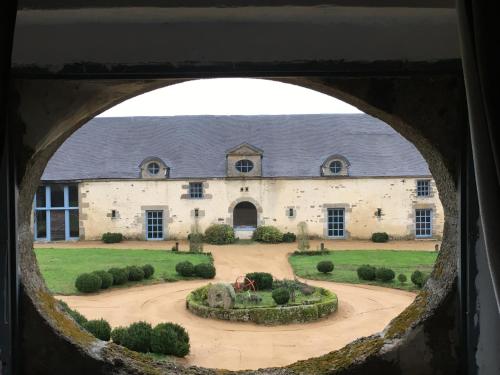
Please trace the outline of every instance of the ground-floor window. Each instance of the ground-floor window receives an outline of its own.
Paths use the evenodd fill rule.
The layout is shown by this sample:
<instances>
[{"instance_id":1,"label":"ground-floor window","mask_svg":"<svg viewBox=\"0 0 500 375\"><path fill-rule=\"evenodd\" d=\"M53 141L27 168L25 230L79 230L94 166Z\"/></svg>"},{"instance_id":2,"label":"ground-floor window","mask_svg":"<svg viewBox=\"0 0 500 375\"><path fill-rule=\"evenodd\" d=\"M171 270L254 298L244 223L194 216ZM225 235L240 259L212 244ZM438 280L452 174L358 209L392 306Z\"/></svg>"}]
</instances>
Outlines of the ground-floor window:
<instances>
[{"instance_id":1,"label":"ground-floor window","mask_svg":"<svg viewBox=\"0 0 500 375\"><path fill-rule=\"evenodd\" d=\"M78 239L79 235L79 218L78 195L78 189L77 185L59 185L49 185L39 187L35 196L34 231L35 239L40 240L53 241Z\"/></svg>"},{"instance_id":2,"label":"ground-floor window","mask_svg":"<svg viewBox=\"0 0 500 375\"><path fill-rule=\"evenodd\" d=\"M341 238L345 237L345 208L328 208L328 237Z\"/></svg>"},{"instance_id":3,"label":"ground-floor window","mask_svg":"<svg viewBox=\"0 0 500 375\"><path fill-rule=\"evenodd\" d=\"M146 211L146 219L147 223L146 234L146 238L149 240L161 240L164 238L163 229L163 211L159 210L153 210L149 211Z\"/></svg>"},{"instance_id":4,"label":"ground-floor window","mask_svg":"<svg viewBox=\"0 0 500 375\"><path fill-rule=\"evenodd\" d=\"M416 231L415 234L417 238L432 237L432 209L416 209L415 216Z\"/></svg>"}]
</instances>

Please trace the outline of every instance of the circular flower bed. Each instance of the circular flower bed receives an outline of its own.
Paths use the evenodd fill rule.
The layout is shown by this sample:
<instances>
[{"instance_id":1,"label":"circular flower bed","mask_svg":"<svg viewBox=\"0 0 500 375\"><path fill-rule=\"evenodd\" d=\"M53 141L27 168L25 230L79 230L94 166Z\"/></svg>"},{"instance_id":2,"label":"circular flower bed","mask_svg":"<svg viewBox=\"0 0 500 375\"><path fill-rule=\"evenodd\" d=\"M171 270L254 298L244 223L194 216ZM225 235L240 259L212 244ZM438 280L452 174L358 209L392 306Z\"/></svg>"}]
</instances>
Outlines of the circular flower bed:
<instances>
[{"instance_id":1,"label":"circular flower bed","mask_svg":"<svg viewBox=\"0 0 500 375\"><path fill-rule=\"evenodd\" d=\"M235 293L231 284L209 284L195 290L188 295L186 301L186 308L194 314L201 317L232 321L249 322L266 325L275 325L310 322L326 317L337 310L338 300L335 294L325 289L311 286L294 281L284 280L274 283L280 288L280 293L275 292L278 288L266 290L253 291L249 290ZM283 294L283 290L288 290L290 295L288 301L283 304L284 299L275 300L276 294ZM213 299L218 296L225 300L214 304Z\"/></svg>"}]
</instances>

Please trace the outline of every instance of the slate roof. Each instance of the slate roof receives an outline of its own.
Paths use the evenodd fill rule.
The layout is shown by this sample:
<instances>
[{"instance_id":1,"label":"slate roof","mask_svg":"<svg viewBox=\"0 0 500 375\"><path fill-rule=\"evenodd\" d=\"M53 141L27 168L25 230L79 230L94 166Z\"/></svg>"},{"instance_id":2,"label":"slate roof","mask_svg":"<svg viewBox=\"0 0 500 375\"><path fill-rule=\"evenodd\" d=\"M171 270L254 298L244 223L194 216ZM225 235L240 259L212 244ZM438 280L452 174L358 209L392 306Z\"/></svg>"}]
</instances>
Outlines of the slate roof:
<instances>
[{"instance_id":1,"label":"slate roof","mask_svg":"<svg viewBox=\"0 0 500 375\"><path fill-rule=\"evenodd\" d=\"M388 125L366 114L319 114L315 115L208 116L140 117L95 118L82 127L66 140L49 162L42 177L46 181L120 178L127 179L139 179L139 164L148 157L159 157L169 166L171 178L225 177L226 150L243 143L248 143L263 150L263 177L320 177L320 166L332 154L342 154L350 163L349 176L429 176L430 172L424 159L412 144L407 141Z\"/></svg>"}]
</instances>

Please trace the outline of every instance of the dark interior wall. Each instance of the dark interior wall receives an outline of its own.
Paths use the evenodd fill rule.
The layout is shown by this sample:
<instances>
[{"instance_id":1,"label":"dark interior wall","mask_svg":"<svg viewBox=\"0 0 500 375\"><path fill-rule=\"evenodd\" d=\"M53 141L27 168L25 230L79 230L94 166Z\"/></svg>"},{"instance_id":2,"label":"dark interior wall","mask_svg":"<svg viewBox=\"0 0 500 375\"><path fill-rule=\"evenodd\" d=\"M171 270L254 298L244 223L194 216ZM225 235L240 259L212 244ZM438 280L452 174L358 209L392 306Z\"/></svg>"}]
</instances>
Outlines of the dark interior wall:
<instances>
[{"instance_id":1,"label":"dark interior wall","mask_svg":"<svg viewBox=\"0 0 500 375\"><path fill-rule=\"evenodd\" d=\"M279 78L280 81L294 83L333 95L390 124L417 147L427 160L436 181L446 218L444 240L436 268L430 281L414 303L383 332L350 344L346 348L319 358L301 362L282 369L260 370L251 373L331 373L353 374L371 370L387 373L424 374L456 373L458 368L457 345L456 295L457 231L456 163L458 159L457 148L465 123L465 112L463 88L460 75L409 75L396 77L340 78ZM20 158L22 179L19 200L19 233L23 292L21 321L23 325L22 353L30 361L25 361L24 374L50 373L54 374L113 373L162 373L197 374L212 373L208 370L175 368L170 365L155 365L143 359L126 357L120 347L96 341L81 331L58 311L41 278L32 249L32 236L30 230L30 214L33 195L45 165L60 144L75 130L99 112L131 96L173 83L167 80L23 80L13 81L13 93L19 100L12 114L17 126L24 129L24 149Z\"/></svg>"}]
</instances>

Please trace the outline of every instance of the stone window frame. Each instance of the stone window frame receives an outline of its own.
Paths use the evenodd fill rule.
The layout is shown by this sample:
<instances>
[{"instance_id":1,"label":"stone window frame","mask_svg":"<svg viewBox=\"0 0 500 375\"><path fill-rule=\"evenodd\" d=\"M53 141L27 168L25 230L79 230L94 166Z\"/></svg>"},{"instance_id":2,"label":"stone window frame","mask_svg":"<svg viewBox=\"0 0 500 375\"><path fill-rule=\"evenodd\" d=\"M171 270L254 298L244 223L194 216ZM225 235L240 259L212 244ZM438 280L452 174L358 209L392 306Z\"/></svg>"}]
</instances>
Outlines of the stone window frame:
<instances>
[{"instance_id":1,"label":"stone window frame","mask_svg":"<svg viewBox=\"0 0 500 375\"><path fill-rule=\"evenodd\" d=\"M410 223L408 225L408 232L410 233L410 237L415 240L434 240L438 239L437 227L436 223L437 213L437 209L436 204L428 202L430 203L413 203L409 216ZM431 236L425 237L416 237L416 209L431 209Z\"/></svg>"},{"instance_id":2,"label":"stone window frame","mask_svg":"<svg viewBox=\"0 0 500 375\"><path fill-rule=\"evenodd\" d=\"M189 195L190 199L203 199L204 195L204 191L203 184L202 182L198 182L192 181L194 182L189 182Z\"/></svg>"},{"instance_id":3,"label":"stone window frame","mask_svg":"<svg viewBox=\"0 0 500 375\"><path fill-rule=\"evenodd\" d=\"M141 213L138 219L141 223L141 236L143 240L150 241L147 238L147 216L146 211L163 211L163 237L160 241L164 241L168 240L168 224L173 222L172 216L170 213L170 209L168 205L148 205L140 207Z\"/></svg>"},{"instance_id":4,"label":"stone window frame","mask_svg":"<svg viewBox=\"0 0 500 375\"><path fill-rule=\"evenodd\" d=\"M181 194L180 199L198 200L211 199L212 195L207 193L208 187L209 189L209 185L208 181L204 180L192 180L182 185L182 187L183 193ZM201 183L202 189L202 197L200 198L192 198L191 196L190 187L192 183Z\"/></svg>"},{"instance_id":5,"label":"stone window frame","mask_svg":"<svg viewBox=\"0 0 500 375\"><path fill-rule=\"evenodd\" d=\"M350 163L347 158L339 154L335 154L328 157L322 164L320 170L321 176L329 176L333 177L340 176L348 176L349 174ZM334 174L331 170L329 165L336 161L340 162L342 165L340 172Z\"/></svg>"},{"instance_id":6,"label":"stone window frame","mask_svg":"<svg viewBox=\"0 0 500 375\"><path fill-rule=\"evenodd\" d=\"M141 162L139 166L140 170L140 177L150 179L164 179L169 178L170 171L170 167L161 159L157 157L152 156L146 158ZM159 172L155 174L150 173L149 166L154 163L158 164L159 168Z\"/></svg>"},{"instance_id":7,"label":"stone window frame","mask_svg":"<svg viewBox=\"0 0 500 375\"><path fill-rule=\"evenodd\" d=\"M425 199L426 198L430 198L433 196L432 179L430 178L420 178L415 181L415 194L417 198L421 198ZM423 183L421 182L426 182L427 184L426 191L427 189L427 194L425 195L420 195L419 191L421 191L419 188L419 183Z\"/></svg>"},{"instance_id":8,"label":"stone window frame","mask_svg":"<svg viewBox=\"0 0 500 375\"><path fill-rule=\"evenodd\" d=\"M333 203L329 204L322 204L322 214L323 218L321 219L324 223L323 228L323 238L331 240L345 240L350 239L351 235L348 229L348 223L349 215L352 211L351 205L347 203ZM340 208L344 209L344 237L333 237L328 235L328 209L333 209L336 208Z\"/></svg>"},{"instance_id":9,"label":"stone window frame","mask_svg":"<svg viewBox=\"0 0 500 375\"><path fill-rule=\"evenodd\" d=\"M234 164L235 169L242 173L247 173L251 172L254 168L254 164L251 160L244 158L235 162L235 166Z\"/></svg>"},{"instance_id":10,"label":"stone window frame","mask_svg":"<svg viewBox=\"0 0 500 375\"><path fill-rule=\"evenodd\" d=\"M295 219L297 216L297 208L294 206L287 206L285 212L286 217L290 219ZM292 210L293 214L291 216L290 214L290 210Z\"/></svg>"}]
</instances>

